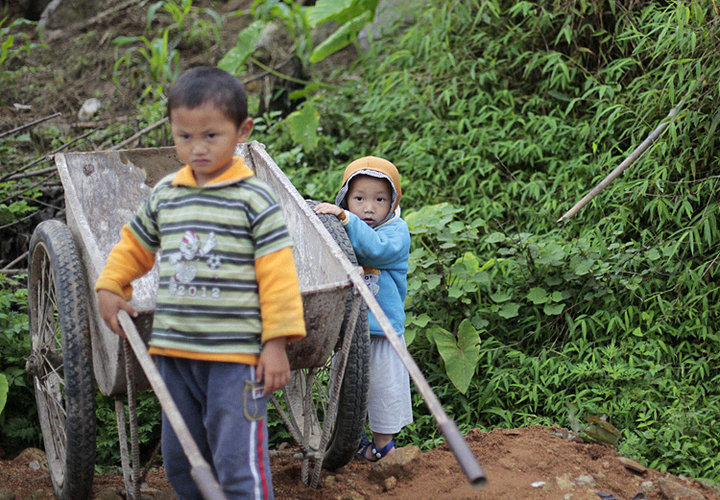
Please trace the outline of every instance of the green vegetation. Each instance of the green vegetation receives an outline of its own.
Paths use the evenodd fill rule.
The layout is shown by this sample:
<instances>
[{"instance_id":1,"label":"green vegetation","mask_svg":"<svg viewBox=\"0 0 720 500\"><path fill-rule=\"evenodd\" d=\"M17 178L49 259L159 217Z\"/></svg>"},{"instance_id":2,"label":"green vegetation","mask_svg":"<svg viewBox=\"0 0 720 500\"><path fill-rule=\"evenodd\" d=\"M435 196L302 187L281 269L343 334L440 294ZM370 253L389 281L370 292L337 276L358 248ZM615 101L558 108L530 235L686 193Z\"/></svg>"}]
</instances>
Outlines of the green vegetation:
<instances>
[{"instance_id":1,"label":"green vegetation","mask_svg":"<svg viewBox=\"0 0 720 500\"><path fill-rule=\"evenodd\" d=\"M276 159L308 197L331 199L343 167L355 156L375 153L395 161L403 175L405 213L413 234L407 326L411 352L460 428L570 423L569 405L577 405L579 419L603 415L622 432L618 450L662 470L719 480L719 463L712 452L719 444L713 423L720 409L717 386L720 381L717 323L720 240L717 229L717 177L712 170L720 157L717 126L720 120L717 13L711 4L679 3L574 2L550 6L533 2L465 1L429 4L403 36L381 42L357 66L362 81L343 92L326 92L315 101L324 134L313 152L299 150L277 126L260 133ZM678 103L681 111L654 147L570 221L559 225L557 219L633 151ZM399 439L425 446L434 444L440 435L418 399L416 421Z\"/></svg>"},{"instance_id":2,"label":"green vegetation","mask_svg":"<svg viewBox=\"0 0 720 500\"><path fill-rule=\"evenodd\" d=\"M714 2L641 2L618 0L555 2L456 0L452 2L424 2L411 25L371 44L369 52L331 75L311 75L310 80L333 84L312 87L312 99L285 120L273 115L257 116L253 138L265 143L268 151L306 198L333 200L344 166L359 155L376 154L394 161L403 175L403 209L413 234L406 331L412 354L448 412L462 429L558 424L597 439L587 428L602 416L619 431L618 451L657 469L720 481L719 438L714 425L720 410L719 283L720 238L717 166L720 162L720 15ZM0 280L0 328L3 350L0 367L10 386L6 406L0 417L4 436L16 441L38 439L22 435L8 417L29 406L32 390L20 372L27 347L23 296L15 280ZM618 165L678 106L679 111L655 145L568 222L557 223L559 217ZM415 422L401 433L399 441L431 448L442 438L418 394L414 394ZM148 12L147 48L159 33L168 33L168 47L173 48L173 26L187 21L180 15L189 2L174 2L176 13L165 2ZM295 40L303 40L307 20L293 2L273 2L293 23ZM99 446L103 459L112 455L114 418L102 408ZM116 67L148 77L153 63L138 49ZM248 60L262 30L252 23L233 50L244 50L237 69ZM159 119L163 106L144 101L138 111L143 123ZM32 207L0 202L0 225ZM271 2L254 2L255 11L269 17ZM313 70L312 47L296 47ZM140 418L149 423L156 408L146 402ZM19 187L8 182L0 184L0 199ZM315 121L312 138L297 132ZM9 151L19 145L17 138L0 144ZM143 439L158 429L143 424ZM170 83L172 76L140 86ZM282 433L282 426L273 419L270 428ZM160 74L172 75L183 63L179 64Z\"/></svg>"}]
</instances>

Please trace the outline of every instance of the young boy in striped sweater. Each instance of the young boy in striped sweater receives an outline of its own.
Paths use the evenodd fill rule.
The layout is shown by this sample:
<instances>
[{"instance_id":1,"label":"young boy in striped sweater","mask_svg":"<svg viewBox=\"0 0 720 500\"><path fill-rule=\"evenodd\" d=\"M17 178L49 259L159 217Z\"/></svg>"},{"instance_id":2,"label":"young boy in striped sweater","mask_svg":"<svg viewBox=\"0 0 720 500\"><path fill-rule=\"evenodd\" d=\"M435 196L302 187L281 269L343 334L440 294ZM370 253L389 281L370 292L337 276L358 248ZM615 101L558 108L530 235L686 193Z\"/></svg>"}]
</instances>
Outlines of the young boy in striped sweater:
<instances>
[{"instance_id":1,"label":"young boy in striped sweater","mask_svg":"<svg viewBox=\"0 0 720 500\"><path fill-rule=\"evenodd\" d=\"M121 309L135 317L135 310L128 304L132 291L131 282L152 269L157 251L162 250L159 262L160 276L149 351L207 462L211 465L227 498L273 498L267 443L266 404L270 393L285 386L291 378L285 343L306 336L297 275L291 251L292 242L272 189L253 175L242 159L234 156L235 146L248 139L254 123L247 115L246 96L242 84L233 76L217 68L197 67L182 74L169 92L167 111L177 154L184 167L159 181L133 219L121 229L121 240L113 249L96 284L100 314L111 330L123 336L116 314ZM163 414L161 443L166 475L180 499L202 498L190 474L190 465L171 426Z\"/></svg>"}]
</instances>

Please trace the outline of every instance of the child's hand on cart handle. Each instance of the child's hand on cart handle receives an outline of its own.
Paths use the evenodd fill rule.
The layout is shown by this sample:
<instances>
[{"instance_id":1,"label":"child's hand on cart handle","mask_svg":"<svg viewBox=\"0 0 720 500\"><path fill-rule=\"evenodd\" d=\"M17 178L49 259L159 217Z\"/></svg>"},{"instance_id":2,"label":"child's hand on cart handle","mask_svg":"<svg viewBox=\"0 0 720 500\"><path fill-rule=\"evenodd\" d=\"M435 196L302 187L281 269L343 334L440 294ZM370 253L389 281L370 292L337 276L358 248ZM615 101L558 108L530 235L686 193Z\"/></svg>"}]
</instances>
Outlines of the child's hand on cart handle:
<instances>
[{"instance_id":1,"label":"child's hand on cart handle","mask_svg":"<svg viewBox=\"0 0 720 500\"><path fill-rule=\"evenodd\" d=\"M258 382L264 382L263 396L283 388L290 381L290 366L286 351L287 338L283 337L272 339L264 343L258 362L256 369L256 375Z\"/></svg>"},{"instance_id":2,"label":"child's hand on cart handle","mask_svg":"<svg viewBox=\"0 0 720 500\"><path fill-rule=\"evenodd\" d=\"M131 317L136 318L137 314L133 307L128 304L122 297L108 290L101 289L97 291L98 299L98 307L100 315L108 327L115 333L121 337L126 338L125 334L118 320L118 312L122 310L126 311Z\"/></svg>"}]
</instances>

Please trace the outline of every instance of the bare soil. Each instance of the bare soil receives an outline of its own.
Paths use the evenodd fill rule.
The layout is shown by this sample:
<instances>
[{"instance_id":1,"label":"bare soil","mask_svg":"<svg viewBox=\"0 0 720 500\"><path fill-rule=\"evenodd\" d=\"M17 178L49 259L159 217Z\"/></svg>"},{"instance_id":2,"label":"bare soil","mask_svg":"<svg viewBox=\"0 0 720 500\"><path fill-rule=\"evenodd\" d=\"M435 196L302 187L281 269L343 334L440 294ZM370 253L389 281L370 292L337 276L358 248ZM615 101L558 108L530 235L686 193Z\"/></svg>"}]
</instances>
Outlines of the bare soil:
<instances>
[{"instance_id":1,"label":"bare soil","mask_svg":"<svg viewBox=\"0 0 720 500\"><path fill-rule=\"evenodd\" d=\"M535 427L517 429L498 429L488 432L473 430L466 435L466 441L485 472L487 480L484 488L476 490L469 485L454 456L445 445L423 453L413 447L399 448L396 462L387 458L374 464L357 457L348 465L336 471L323 471L318 489L308 488L301 480L301 462L286 454L273 456L271 465L275 495L279 499L320 499L355 500L376 498L401 499L481 499L494 500L541 499L605 500L720 499L720 491L716 486L648 469L637 463L624 459L610 447L566 438L567 432L560 428ZM0 460L0 491L4 488L11 489L17 500L54 498L50 479L40 453L28 451L13 460ZM119 498L125 495L122 476L114 473L95 476L92 498ZM143 492L145 498L170 499L174 497L161 468L149 472Z\"/></svg>"},{"instance_id":2,"label":"bare soil","mask_svg":"<svg viewBox=\"0 0 720 500\"><path fill-rule=\"evenodd\" d=\"M616 500L667 499L720 499L717 487L649 469L632 462L626 462L610 447L566 438L568 432L555 428L530 427L521 429L496 429L488 432L473 429L465 438L487 475L487 484L482 490L472 490L452 454L445 446L422 453L409 447L401 448L395 459L387 458L376 464L357 458L338 471L322 473L320 488L312 489L302 484L300 462L284 454L273 455L272 471L277 499L329 499L403 498L420 499L597 499ZM89 127L102 128L104 123L132 122L137 95L116 87L111 78L115 50L112 40L119 35L138 35L143 33L146 9L146 1L104 21L56 39L43 50L14 63L14 67L26 67L15 73L14 83L5 87L4 106L0 106L0 133L56 112L63 114L49 123L69 130L68 136L78 136ZM17 500L53 498L52 487L42 453L27 450L14 457L0 457L0 499L13 498ZM50 183L46 193L47 210L4 233L0 253L0 263L6 266L25 250L33 228L41 219L62 216L62 196L57 184ZM118 474L97 474L94 482L93 497L114 498L108 492L125 495L122 477ZM149 471L144 495L149 498L174 498L161 469ZM84 99L100 95L104 105L92 124L77 123L76 113ZM37 152L28 148L28 157L0 160L1 172L11 171L36 158ZM184 67L203 62L208 53L189 48L180 55ZM228 10L248 6L249 1L231 0L227 2L196 2ZM84 150L103 146L101 139L94 142L79 142L77 148ZM227 25L224 38L232 42L239 26ZM42 145L43 135L31 128L34 146ZM405 464L392 464L403 457L409 460ZM229 46L207 49L225 51ZM231 23L245 22L236 17ZM55 146L48 144L45 152Z\"/></svg>"}]
</instances>

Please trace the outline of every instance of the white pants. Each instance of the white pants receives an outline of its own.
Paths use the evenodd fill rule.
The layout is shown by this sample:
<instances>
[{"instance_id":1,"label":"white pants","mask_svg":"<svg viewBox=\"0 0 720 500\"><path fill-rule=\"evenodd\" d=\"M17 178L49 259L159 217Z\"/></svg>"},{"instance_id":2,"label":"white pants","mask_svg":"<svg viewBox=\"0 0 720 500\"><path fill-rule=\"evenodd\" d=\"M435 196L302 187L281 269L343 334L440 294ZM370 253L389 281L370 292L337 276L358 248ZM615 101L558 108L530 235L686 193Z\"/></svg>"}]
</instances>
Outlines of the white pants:
<instances>
[{"instance_id":1,"label":"white pants","mask_svg":"<svg viewBox=\"0 0 720 500\"><path fill-rule=\"evenodd\" d=\"M371 334L368 406L368 417L370 430L377 433L386 434L396 434L405 426L411 423L413 419L410 390L409 373L390 343L385 336ZM404 337L400 336L402 341L404 347Z\"/></svg>"}]
</instances>

